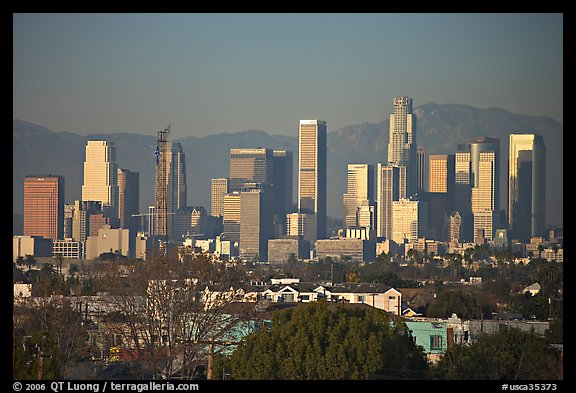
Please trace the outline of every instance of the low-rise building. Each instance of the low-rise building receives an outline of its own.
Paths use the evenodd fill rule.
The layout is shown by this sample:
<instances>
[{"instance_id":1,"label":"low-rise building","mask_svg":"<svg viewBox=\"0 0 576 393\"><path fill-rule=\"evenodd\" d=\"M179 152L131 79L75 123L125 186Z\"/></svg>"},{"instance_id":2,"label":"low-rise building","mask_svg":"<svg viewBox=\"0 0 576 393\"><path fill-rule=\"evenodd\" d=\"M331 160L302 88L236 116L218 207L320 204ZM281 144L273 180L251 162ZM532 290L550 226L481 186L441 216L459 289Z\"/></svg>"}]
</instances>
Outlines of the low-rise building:
<instances>
[{"instance_id":1,"label":"low-rise building","mask_svg":"<svg viewBox=\"0 0 576 393\"><path fill-rule=\"evenodd\" d=\"M325 239L317 240L315 244L316 252L316 256L319 258L324 258L328 257L335 258L348 258L352 261L359 262L368 262L373 261L376 257L376 247L375 242L367 240L343 238L341 239Z\"/></svg>"}]
</instances>

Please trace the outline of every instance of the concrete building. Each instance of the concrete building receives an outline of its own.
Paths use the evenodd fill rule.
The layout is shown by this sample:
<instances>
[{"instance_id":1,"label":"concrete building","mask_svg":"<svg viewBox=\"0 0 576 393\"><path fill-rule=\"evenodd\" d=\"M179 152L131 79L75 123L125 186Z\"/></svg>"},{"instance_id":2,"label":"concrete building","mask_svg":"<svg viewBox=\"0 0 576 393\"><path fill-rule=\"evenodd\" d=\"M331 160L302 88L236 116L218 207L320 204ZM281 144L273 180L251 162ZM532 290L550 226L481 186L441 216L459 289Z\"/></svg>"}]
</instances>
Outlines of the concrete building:
<instances>
[{"instance_id":1,"label":"concrete building","mask_svg":"<svg viewBox=\"0 0 576 393\"><path fill-rule=\"evenodd\" d=\"M211 216L224 216L224 196L229 193L229 182L228 178L212 178L211 181Z\"/></svg>"},{"instance_id":2,"label":"concrete building","mask_svg":"<svg viewBox=\"0 0 576 393\"><path fill-rule=\"evenodd\" d=\"M85 242L87 237L90 236L90 217L94 214L101 213L101 201L80 201L76 200L74 203L73 217L72 222L72 238L77 241Z\"/></svg>"},{"instance_id":3,"label":"concrete building","mask_svg":"<svg viewBox=\"0 0 576 393\"><path fill-rule=\"evenodd\" d=\"M342 238L342 239L318 239L315 244L317 258L324 258L328 257L335 258L348 258L352 261L357 262L368 262L373 261L376 257L376 249L375 242L367 240Z\"/></svg>"},{"instance_id":4,"label":"concrete building","mask_svg":"<svg viewBox=\"0 0 576 393\"><path fill-rule=\"evenodd\" d=\"M369 164L348 164L347 187L347 193L343 194L344 218L344 228L360 226L358 222L358 211L361 206L374 206L374 166Z\"/></svg>"},{"instance_id":5,"label":"concrete building","mask_svg":"<svg viewBox=\"0 0 576 393\"><path fill-rule=\"evenodd\" d=\"M316 226L316 238L321 239L326 238L327 172L327 129L325 121L317 120L300 120L299 129L299 154L298 203L298 212L306 214L314 214Z\"/></svg>"},{"instance_id":6,"label":"concrete building","mask_svg":"<svg viewBox=\"0 0 576 393\"><path fill-rule=\"evenodd\" d=\"M298 213L291 213L286 215L286 235L292 237L301 238L309 241L311 245L317 240L316 231L317 228L316 223L316 217L314 214Z\"/></svg>"},{"instance_id":7,"label":"concrete building","mask_svg":"<svg viewBox=\"0 0 576 393\"><path fill-rule=\"evenodd\" d=\"M398 201L393 201L393 211L392 240L398 244L405 243L405 239L409 242L414 242L419 238L425 236L427 225L427 204L424 202L416 200L402 199Z\"/></svg>"},{"instance_id":8,"label":"concrete building","mask_svg":"<svg viewBox=\"0 0 576 393\"><path fill-rule=\"evenodd\" d=\"M413 103L412 98L406 97L395 97L393 112L390 116L390 132L388 150L388 164L395 166L406 166L406 191L408 197L413 195L417 192L418 178L417 139L416 141L416 118L413 114Z\"/></svg>"},{"instance_id":9,"label":"concrete building","mask_svg":"<svg viewBox=\"0 0 576 393\"><path fill-rule=\"evenodd\" d=\"M308 259L310 252L310 244L308 240L289 238L284 238L280 239L268 239L268 262L272 264L279 264L287 262L292 255L299 259Z\"/></svg>"},{"instance_id":10,"label":"concrete building","mask_svg":"<svg viewBox=\"0 0 576 393\"><path fill-rule=\"evenodd\" d=\"M53 253L53 241L52 239L35 236L13 236L13 261L16 261L20 257L24 258L28 255L36 257L52 257Z\"/></svg>"},{"instance_id":11,"label":"concrete building","mask_svg":"<svg viewBox=\"0 0 576 393\"><path fill-rule=\"evenodd\" d=\"M390 239L392 236L392 211L393 201L399 200L405 193L405 188L402 189L401 177L405 177L406 171L406 167L390 166L385 166L378 162L377 169L377 184L376 205L377 209L376 222L376 234L378 238Z\"/></svg>"},{"instance_id":12,"label":"concrete building","mask_svg":"<svg viewBox=\"0 0 576 393\"><path fill-rule=\"evenodd\" d=\"M110 252L114 253L118 251L122 255L132 258L134 258L134 250L130 248L130 238L128 229L112 229L109 224L99 229L97 236L89 236L86 242L86 259L91 260L98 258L101 254Z\"/></svg>"},{"instance_id":13,"label":"concrete building","mask_svg":"<svg viewBox=\"0 0 576 393\"><path fill-rule=\"evenodd\" d=\"M266 260L268 253L268 241L273 235L273 225L272 214L273 208L272 195L271 191L264 189L252 189L248 191L242 191L240 194L240 236L239 249L240 257L245 260L249 260L258 257L260 261Z\"/></svg>"},{"instance_id":14,"label":"concrete building","mask_svg":"<svg viewBox=\"0 0 576 393\"><path fill-rule=\"evenodd\" d=\"M24 183L24 236L39 236L55 240L62 239L64 234L64 197L65 193L64 182L64 177L59 175L35 176L25 176Z\"/></svg>"},{"instance_id":15,"label":"concrete building","mask_svg":"<svg viewBox=\"0 0 576 393\"><path fill-rule=\"evenodd\" d=\"M53 256L60 255L65 259L85 259L84 243L75 240L71 238L66 238L68 239L53 241Z\"/></svg>"},{"instance_id":16,"label":"concrete building","mask_svg":"<svg viewBox=\"0 0 576 393\"><path fill-rule=\"evenodd\" d=\"M259 147L257 148L234 148L230 149L230 174L229 187L230 191L242 191L246 182L268 184L273 185L273 150Z\"/></svg>"},{"instance_id":17,"label":"concrete building","mask_svg":"<svg viewBox=\"0 0 576 393\"><path fill-rule=\"evenodd\" d=\"M545 217L546 169L546 147L542 136L534 134L510 134L509 166L508 222L513 238L527 243L531 237L540 236L545 236Z\"/></svg>"},{"instance_id":18,"label":"concrete building","mask_svg":"<svg viewBox=\"0 0 576 393\"><path fill-rule=\"evenodd\" d=\"M116 147L114 143L101 140L90 140L86 143L82 191L82 201L99 201L104 215L112 220L112 226L117 228L118 222L118 205L119 193L117 175Z\"/></svg>"}]
</instances>

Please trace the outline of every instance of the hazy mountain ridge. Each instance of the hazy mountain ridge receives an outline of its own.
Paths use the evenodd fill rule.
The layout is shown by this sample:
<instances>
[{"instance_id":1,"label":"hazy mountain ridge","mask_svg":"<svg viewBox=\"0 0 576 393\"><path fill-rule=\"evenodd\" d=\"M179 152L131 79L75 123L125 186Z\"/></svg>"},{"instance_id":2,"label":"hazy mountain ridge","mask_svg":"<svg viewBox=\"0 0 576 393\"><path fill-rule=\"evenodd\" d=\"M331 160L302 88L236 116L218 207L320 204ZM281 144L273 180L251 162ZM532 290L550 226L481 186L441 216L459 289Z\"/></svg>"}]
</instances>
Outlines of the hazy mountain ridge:
<instances>
[{"instance_id":1,"label":"hazy mountain ridge","mask_svg":"<svg viewBox=\"0 0 576 393\"><path fill-rule=\"evenodd\" d=\"M426 103L414 109L417 120L417 144L425 147L428 154L442 154L455 153L457 144L469 142L477 136L490 136L501 138L501 190L507 190L507 174L509 133L535 133L543 135L547 150L548 163L547 170L548 191L547 195L548 221L557 225L562 225L563 187L563 125L546 116L517 115L500 108L480 109L465 105ZM94 134L83 137L69 132L54 132L42 126L21 120L13 119L13 212L22 213L23 183L24 176L31 174L59 174L65 176L67 204L80 199L86 141L92 139L105 139L116 143L118 167L140 172L140 208L143 212L149 204L153 204L153 191L156 137L129 133ZM297 138L283 135L271 135L261 130L249 130L199 137L190 136L172 141L181 143L186 156L188 195L188 205L202 205L210 212L210 179L216 177L227 177L229 173L229 149L236 147L261 147L289 150L294 153L294 197L297 193ZM342 215L342 193L346 191L346 163L386 163L389 126L389 119L376 124L366 123L344 127L331 132L328 119L328 214L336 218ZM501 197L501 208L506 209L506 199Z\"/></svg>"}]
</instances>

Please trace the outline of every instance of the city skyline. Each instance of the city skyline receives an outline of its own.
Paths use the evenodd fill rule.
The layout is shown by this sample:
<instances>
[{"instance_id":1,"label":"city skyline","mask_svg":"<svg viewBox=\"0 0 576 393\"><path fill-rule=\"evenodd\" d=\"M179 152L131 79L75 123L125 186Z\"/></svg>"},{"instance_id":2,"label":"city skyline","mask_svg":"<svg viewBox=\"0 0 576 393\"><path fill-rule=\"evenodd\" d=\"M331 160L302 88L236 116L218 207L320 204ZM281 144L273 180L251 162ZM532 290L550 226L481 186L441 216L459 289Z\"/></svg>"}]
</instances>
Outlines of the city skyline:
<instances>
[{"instance_id":1,"label":"city skyline","mask_svg":"<svg viewBox=\"0 0 576 393\"><path fill-rule=\"evenodd\" d=\"M514 113L538 116L545 115L563 123L563 18L561 14L141 14L13 14L13 117L42 124L52 129L82 134L123 132L153 135L168 122L173 125L173 141L188 135L201 136L252 129L264 129L273 134L297 136L294 119L321 118L327 122L330 131L361 122L377 123L387 118L393 109L388 97L405 95L417 98L418 103L460 103L482 108L501 107ZM299 60L314 57L313 63ZM314 82L315 90L306 89Z\"/></svg>"}]
</instances>

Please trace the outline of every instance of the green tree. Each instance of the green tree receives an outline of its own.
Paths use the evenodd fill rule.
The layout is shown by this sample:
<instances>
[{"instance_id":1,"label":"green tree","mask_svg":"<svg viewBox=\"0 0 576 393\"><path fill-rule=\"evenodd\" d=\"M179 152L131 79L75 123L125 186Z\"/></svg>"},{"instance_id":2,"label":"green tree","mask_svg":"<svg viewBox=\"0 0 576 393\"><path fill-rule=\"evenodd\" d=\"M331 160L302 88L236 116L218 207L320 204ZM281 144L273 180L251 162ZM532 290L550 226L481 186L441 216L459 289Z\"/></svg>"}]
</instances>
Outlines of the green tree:
<instances>
[{"instance_id":1,"label":"green tree","mask_svg":"<svg viewBox=\"0 0 576 393\"><path fill-rule=\"evenodd\" d=\"M248 336L238 347L231 357L230 363L232 376L236 379L302 379L306 380L331 379L424 378L428 366L422 349L417 347L411 337L405 324L380 310L371 308L345 308L340 305L330 310L326 301L319 301L290 309L276 312L272 318L272 325L269 331L264 329Z\"/></svg>"},{"instance_id":2,"label":"green tree","mask_svg":"<svg viewBox=\"0 0 576 393\"><path fill-rule=\"evenodd\" d=\"M456 313L460 318L469 319L480 318L480 306L474 297L470 294L455 290L454 291L444 290L437 297L428 307L427 314L430 317L445 318L451 317L452 313Z\"/></svg>"},{"instance_id":3,"label":"green tree","mask_svg":"<svg viewBox=\"0 0 576 393\"><path fill-rule=\"evenodd\" d=\"M432 373L437 379L480 380L553 380L559 378L560 359L557 350L549 346L544 339L533 332L524 332L516 328L505 328L493 334L483 334L477 342L470 345L464 344L459 344L448 350L433 368Z\"/></svg>"},{"instance_id":4,"label":"green tree","mask_svg":"<svg viewBox=\"0 0 576 393\"><path fill-rule=\"evenodd\" d=\"M53 333L45 330L39 330L29 335L23 335L15 332L13 345L14 357L14 379L26 380L49 379L47 380L61 379L60 369L61 365L61 357L60 352L55 342L56 339Z\"/></svg>"}]
</instances>

